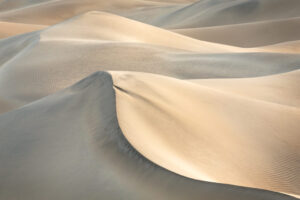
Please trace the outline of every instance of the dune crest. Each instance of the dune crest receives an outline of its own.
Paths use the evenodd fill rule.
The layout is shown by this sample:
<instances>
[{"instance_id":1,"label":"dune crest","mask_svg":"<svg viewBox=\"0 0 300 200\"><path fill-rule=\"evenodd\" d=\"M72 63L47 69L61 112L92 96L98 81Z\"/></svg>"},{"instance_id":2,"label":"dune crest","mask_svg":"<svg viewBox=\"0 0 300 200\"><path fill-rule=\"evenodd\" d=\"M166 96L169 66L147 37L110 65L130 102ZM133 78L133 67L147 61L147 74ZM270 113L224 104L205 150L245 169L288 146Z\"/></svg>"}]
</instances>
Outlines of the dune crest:
<instances>
[{"instance_id":1,"label":"dune crest","mask_svg":"<svg viewBox=\"0 0 300 200\"><path fill-rule=\"evenodd\" d=\"M229 45L244 47L256 47L270 45L279 43L288 42L299 40L299 30L300 17L295 17L297 18L292 18L276 20L265 21L259 22L230 25L207 27L194 28L182 29L174 29L174 33L175 32L194 38L201 40L210 41L216 42ZM247 40L244 39L247 37ZM255 35L255 37L252 36Z\"/></svg>"},{"instance_id":2,"label":"dune crest","mask_svg":"<svg viewBox=\"0 0 300 200\"><path fill-rule=\"evenodd\" d=\"M83 200L118 200L122 199L137 200L187 200L291 200L299 198L300 194L300 42L300 0L70 0L0 0L0 200Z\"/></svg>"},{"instance_id":3,"label":"dune crest","mask_svg":"<svg viewBox=\"0 0 300 200\"><path fill-rule=\"evenodd\" d=\"M0 116L0 123L1 133L0 148L1 152L0 157L1 166L0 171L1 178L0 199L13 199L36 200L45 199L78 200L83 198L92 199L120 199L124 197L135 200L142 199L150 200L155 199L169 199L181 200L187 197L193 200L199 199L199 196L214 200L222 198L237 200L241 198L247 200L257 199L272 200L294 200L289 196L273 192L227 185L207 183L186 178L175 174L156 165L144 157L127 142L118 124L118 120L116 116L115 97L112 78L108 72L96 72L68 88Z\"/></svg>"},{"instance_id":4,"label":"dune crest","mask_svg":"<svg viewBox=\"0 0 300 200\"><path fill-rule=\"evenodd\" d=\"M108 13L92 11L80 16L76 17L61 24L56 25L42 32L41 35L42 40L68 40L72 39L80 41L87 38L93 42L100 41L111 41L131 43L143 43L153 45L158 45L164 47L207 53L228 52L241 51L239 48L205 42L200 41L171 32L122 17ZM93 32L88 29L92 27L99 27L93 29ZM72 32L67 32L70 28ZM151 35L147 34L151 31Z\"/></svg>"},{"instance_id":5,"label":"dune crest","mask_svg":"<svg viewBox=\"0 0 300 200\"><path fill-rule=\"evenodd\" d=\"M134 147L146 157L164 167L185 176L196 179L217 182L260 188L299 195L299 169L298 135L300 115L300 104L287 105L284 101L276 102L257 97L261 94L276 93L273 88L279 88L271 83L267 84L268 88L262 88L265 78L256 78L263 84L251 85L254 94L250 96L231 92L230 90L247 89L240 84L240 80L230 80L233 86L224 87L224 81L212 80L207 82L215 85L201 84L201 79L196 85L188 82L154 75L135 73L117 73L113 73L115 89L117 96L117 111L121 129ZM295 79L290 79L285 75L281 79L288 81L290 86L295 85L289 89L291 93L297 92L295 99L299 100L299 94L296 90L299 79L299 71L294 73ZM263 91L257 91L257 96L255 96L256 87ZM277 84L281 82L273 81ZM260 134L263 130L264 134Z\"/></svg>"}]
</instances>

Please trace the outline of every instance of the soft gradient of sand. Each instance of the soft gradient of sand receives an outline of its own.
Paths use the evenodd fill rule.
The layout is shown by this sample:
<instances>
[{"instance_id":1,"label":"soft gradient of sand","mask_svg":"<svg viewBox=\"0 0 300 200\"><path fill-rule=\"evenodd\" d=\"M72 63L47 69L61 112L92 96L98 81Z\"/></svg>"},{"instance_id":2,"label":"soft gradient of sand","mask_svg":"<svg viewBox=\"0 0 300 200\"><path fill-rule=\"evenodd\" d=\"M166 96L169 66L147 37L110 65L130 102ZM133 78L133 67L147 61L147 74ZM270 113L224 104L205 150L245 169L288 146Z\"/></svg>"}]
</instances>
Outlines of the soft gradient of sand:
<instances>
[{"instance_id":1,"label":"soft gradient of sand","mask_svg":"<svg viewBox=\"0 0 300 200\"><path fill-rule=\"evenodd\" d=\"M13 0L2 0L0 7L0 200L20 199L24 200L125 199L154 199L261 200L294 199L300 195L300 39L299 35L300 1L296 0L165 0L161 1L131 0Z\"/></svg>"},{"instance_id":2,"label":"soft gradient of sand","mask_svg":"<svg viewBox=\"0 0 300 200\"><path fill-rule=\"evenodd\" d=\"M11 36L28 32L37 31L35 30L40 30L46 27L46 26L30 24L18 23L4 22L0 22L1 29L0 32L0 38L5 38Z\"/></svg>"},{"instance_id":3,"label":"soft gradient of sand","mask_svg":"<svg viewBox=\"0 0 300 200\"><path fill-rule=\"evenodd\" d=\"M298 90L300 78L300 70L286 74L260 78L244 79L223 79L199 80L191 82L154 75L135 73L113 73L117 97L117 110L120 126L129 142L144 155L164 167L178 173L195 179L227 183L297 194L297 187L300 183L298 178L293 174L299 174L298 151L299 145L298 141L300 125L300 94ZM139 134L142 128L144 134Z\"/></svg>"}]
</instances>

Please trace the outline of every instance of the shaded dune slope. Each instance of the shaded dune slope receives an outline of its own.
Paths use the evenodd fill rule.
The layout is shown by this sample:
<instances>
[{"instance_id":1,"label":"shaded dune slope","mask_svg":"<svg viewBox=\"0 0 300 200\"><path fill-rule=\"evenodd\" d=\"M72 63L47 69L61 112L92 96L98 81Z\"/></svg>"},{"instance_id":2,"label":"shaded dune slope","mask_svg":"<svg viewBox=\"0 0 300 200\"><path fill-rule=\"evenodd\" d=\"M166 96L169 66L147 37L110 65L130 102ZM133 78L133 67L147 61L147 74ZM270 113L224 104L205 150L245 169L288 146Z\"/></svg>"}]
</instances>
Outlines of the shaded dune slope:
<instances>
[{"instance_id":1,"label":"shaded dune slope","mask_svg":"<svg viewBox=\"0 0 300 200\"><path fill-rule=\"evenodd\" d=\"M201 40L209 41L224 44L243 47L255 47L268 45L299 40L300 26L300 18L292 18L280 20L274 20L268 21L247 23L232 25L218 26L198 28L182 29L175 29L174 31L181 34L194 38Z\"/></svg>"},{"instance_id":2,"label":"shaded dune slope","mask_svg":"<svg viewBox=\"0 0 300 200\"><path fill-rule=\"evenodd\" d=\"M0 199L22 199L26 200L49 199L65 200L70 199L122 199L125 195L126 199L187 199L196 199L203 198L211 200L224 199L246 199L271 200L295 199L284 195L266 191L219 184L205 183L182 177L157 166L139 154L125 139L119 127L116 116L115 97L111 76L104 72L97 72L67 89L0 116L0 126L1 130L0 153L1 168L0 193Z\"/></svg>"},{"instance_id":3,"label":"shaded dune slope","mask_svg":"<svg viewBox=\"0 0 300 200\"><path fill-rule=\"evenodd\" d=\"M168 0L157 1L139 0L132 0L128 1L124 0L112 0L108 1L90 0L46 0L38 1L21 0L17 1L4 1L0 2L0 20L7 21L12 21L22 23L38 24L47 25L51 25L55 24L79 14L91 11L106 11L116 13L122 13L126 11L141 7L156 6L162 6L171 5L177 2L176 1ZM188 1L184 1L181 3L185 3Z\"/></svg>"},{"instance_id":4,"label":"shaded dune slope","mask_svg":"<svg viewBox=\"0 0 300 200\"><path fill-rule=\"evenodd\" d=\"M297 54L289 53L251 52L231 52L240 49L194 40L168 31L103 12L90 12L43 30L7 38L0 40L0 53L4 56L0 56L0 111L4 112L48 95L73 84L78 80L98 70L135 71L154 73L184 79L211 78L235 78L261 76L286 72L299 69L300 65L300 59ZM151 37L146 37L148 32L156 33ZM107 21L115 23L110 25ZM133 27L128 30L127 26Z\"/></svg>"},{"instance_id":5,"label":"shaded dune slope","mask_svg":"<svg viewBox=\"0 0 300 200\"><path fill-rule=\"evenodd\" d=\"M280 0L220 0L215 1L205 0L203 1L198 1L191 4L180 6L167 6L163 7L147 8L132 12L126 15L128 17L149 24L166 28L178 29L181 28L193 28L217 26L231 24L237 24L262 21L284 19L296 17L300 17L300 2L297 0L288 0L284 1Z\"/></svg>"},{"instance_id":6,"label":"shaded dune slope","mask_svg":"<svg viewBox=\"0 0 300 200\"><path fill-rule=\"evenodd\" d=\"M300 197L300 148L299 144L300 116L300 41L299 34L300 0L152 0L0 0L0 200L22 199L26 200L111 199L151 199L263 200L296 199L285 194Z\"/></svg>"}]
</instances>

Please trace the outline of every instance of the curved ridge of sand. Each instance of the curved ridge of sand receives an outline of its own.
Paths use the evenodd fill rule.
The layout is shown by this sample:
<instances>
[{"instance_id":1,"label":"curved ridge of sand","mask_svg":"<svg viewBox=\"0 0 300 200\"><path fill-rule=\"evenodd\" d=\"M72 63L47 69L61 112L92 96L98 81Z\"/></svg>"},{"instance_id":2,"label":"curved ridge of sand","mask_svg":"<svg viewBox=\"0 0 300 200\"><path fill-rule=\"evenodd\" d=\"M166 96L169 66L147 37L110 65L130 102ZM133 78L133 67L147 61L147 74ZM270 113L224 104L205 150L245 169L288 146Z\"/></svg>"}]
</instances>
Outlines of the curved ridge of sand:
<instances>
[{"instance_id":1,"label":"curved ridge of sand","mask_svg":"<svg viewBox=\"0 0 300 200\"><path fill-rule=\"evenodd\" d=\"M146 157L156 163L170 170L185 176L196 179L265 189L292 194L299 195L299 152L298 135L300 115L300 104L289 105L282 99L278 104L265 98L256 98L260 95L278 93L274 88L280 87L267 82L266 87L263 88L265 78L256 78L263 80L256 85L252 85L253 93L257 92L257 96L238 94L229 91L236 89L248 89L239 84L239 80L231 80L233 84L225 88L221 80L210 80L211 83L220 83L221 87L217 85L212 86L202 85L200 79L197 85L186 81L149 74L122 72L112 72L116 92L118 120L125 136L134 147ZM299 99L298 85L299 81L299 71L290 72L297 79L291 79L283 75L282 80L289 81L290 93L296 93L295 99ZM274 75L276 85L280 84Z\"/></svg>"},{"instance_id":2,"label":"curved ridge of sand","mask_svg":"<svg viewBox=\"0 0 300 200\"><path fill-rule=\"evenodd\" d=\"M71 39L78 40L86 38L89 40L102 42L103 40L108 41L112 41L144 43L153 45L157 45L165 47L180 49L199 52L208 53L212 52L216 53L221 52L232 52L237 51L242 52L242 49L235 47L199 41L172 32L135 21L113 14L101 12L91 11L62 23L51 27L41 32L41 40L69 40ZM92 31L88 28L94 27ZM72 32L68 32L71 28ZM151 32L151 35L147 34Z\"/></svg>"},{"instance_id":3,"label":"curved ridge of sand","mask_svg":"<svg viewBox=\"0 0 300 200\"><path fill-rule=\"evenodd\" d=\"M49 0L35 1L21 0L19 1L5 1L6 5L0 4L2 10L0 10L0 20L7 21L12 21L22 23L38 24L47 25L52 25L60 22L77 15L87 12L95 10L101 11L105 11L117 13L122 13L126 11L138 8L152 6L162 6L171 5L175 3L174 1L170 0L157 1L139 0L132 0L128 1L120 0L101 1L97 0L84 0L86 1L78 0ZM183 1L182 3L187 1Z\"/></svg>"},{"instance_id":4,"label":"curved ridge of sand","mask_svg":"<svg viewBox=\"0 0 300 200\"><path fill-rule=\"evenodd\" d=\"M145 158L127 142L118 124L118 120L116 116L115 97L111 75L105 72L97 72L70 87L20 108L0 116L0 129L5 131L0 131L0 160L1 164L0 173L1 177L0 199L21 199L26 200L55 199L71 200L88 199L120 199L125 198L135 200L169 199L180 200L188 198L192 200L198 200L200 196L206 199L216 200L221 198L235 200L243 199L248 200L256 199L261 200L291 200L296 199L289 196L273 192L255 189L197 181L180 176L158 166Z\"/></svg>"},{"instance_id":5,"label":"curved ridge of sand","mask_svg":"<svg viewBox=\"0 0 300 200\"><path fill-rule=\"evenodd\" d=\"M117 70L137 71L153 73L184 79L211 78L235 78L259 76L281 73L294 70L299 69L300 59L297 54L271 54L267 53L251 54L203 54L193 53L143 44L102 43L68 42L62 40L56 41L44 41L39 39L39 33L33 33L10 38L0 41L0 52L4 55L0 61L0 97L2 100L0 104L1 112L8 111L48 95L59 90L69 86L93 72L100 70ZM114 59L110 59L113 51ZM235 63L231 63L234 58ZM49 55L46 57L42 55Z\"/></svg>"},{"instance_id":6,"label":"curved ridge of sand","mask_svg":"<svg viewBox=\"0 0 300 200\"><path fill-rule=\"evenodd\" d=\"M182 29L176 29L172 31L182 34L196 39L218 43L236 46L243 47L254 47L270 45L278 43L289 42L299 40L300 26L300 17L295 17L297 18L292 18L259 22L238 24L230 25L207 27L198 28Z\"/></svg>"},{"instance_id":7,"label":"curved ridge of sand","mask_svg":"<svg viewBox=\"0 0 300 200\"><path fill-rule=\"evenodd\" d=\"M6 22L2 22L0 21L1 30L0 31L0 39L12 36L29 32L31 32L43 29L46 26L30 24L18 23Z\"/></svg>"},{"instance_id":8,"label":"curved ridge of sand","mask_svg":"<svg viewBox=\"0 0 300 200\"><path fill-rule=\"evenodd\" d=\"M206 0L202 1L198 1L191 4L148 8L141 9L135 12L131 12L124 16L149 24L170 29L196 28L217 26L231 24L237 24L270 20L291 18L300 16L300 2L297 0L239 0L213 1Z\"/></svg>"},{"instance_id":9,"label":"curved ridge of sand","mask_svg":"<svg viewBox=\"0 0 300 200\"><path fill-rule=\"evenodd\" d=\"M92 12L78 16L60 24L52 26L41 31L15 36L0 40L0 53L4 56L0 56L0 96L2 100L0 106L1 112L5 112L50 94L71 85L76 81L98 70L136 71L154 73L184 79L211 78L235 78L259 76L281 73L299 69L300 65L300 57L296 54L275 50L281 53L258 52L254 53L227 52L219 53L219 45L194 40L171 32L123 18L118 16L101 12ZM121 24L134 27L128 31L123 27L117 27ZM197 50L197 52L186 51L169 47ZM148 32L153 33L152 37L146 37ZM115 20L113 27L107 21L111 22Z\"/></svg>"},{"instance_id":10,"label":"curved ridge of sand","mask_svg":"<svg viewBox=\"0 0 300 200\"><path fill-rule=\"evenodd\" d=\"M299 86L300 78L299 34L300 0L110 0L0 0L0 64L0 200L36 200L53 199L57 200L130 199L134 200L171 199L178 200L203 198L209 200L266 200L293 199L300 196L300 148L299 144L300 100Z\"/></svg>"}]
</instances>

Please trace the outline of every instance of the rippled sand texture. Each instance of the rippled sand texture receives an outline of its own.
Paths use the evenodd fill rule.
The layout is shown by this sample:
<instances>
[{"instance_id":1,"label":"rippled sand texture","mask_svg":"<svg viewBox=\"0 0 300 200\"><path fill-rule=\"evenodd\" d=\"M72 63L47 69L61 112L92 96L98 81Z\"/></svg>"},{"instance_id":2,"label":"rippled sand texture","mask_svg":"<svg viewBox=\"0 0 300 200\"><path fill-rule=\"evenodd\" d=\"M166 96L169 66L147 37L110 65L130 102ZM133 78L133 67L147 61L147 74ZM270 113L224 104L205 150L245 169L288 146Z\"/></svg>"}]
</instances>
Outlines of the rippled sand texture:
<instances>
[{"instance_id":1,"label":"rippled sand texture","mask_svg":"<svg viewBox=\"0 0 300 200\"><path fill-rule=\"evenodd\" d=\"M200 200L292 200L300 197L300 0L292 0L143 0L0 0L0 200L122 200Z\"/></svg>"}]
</instances>

